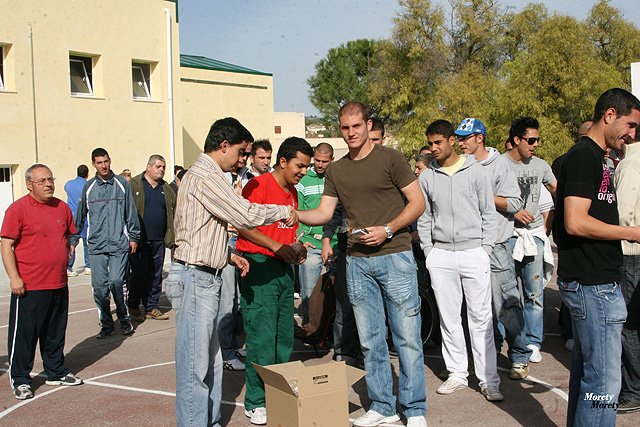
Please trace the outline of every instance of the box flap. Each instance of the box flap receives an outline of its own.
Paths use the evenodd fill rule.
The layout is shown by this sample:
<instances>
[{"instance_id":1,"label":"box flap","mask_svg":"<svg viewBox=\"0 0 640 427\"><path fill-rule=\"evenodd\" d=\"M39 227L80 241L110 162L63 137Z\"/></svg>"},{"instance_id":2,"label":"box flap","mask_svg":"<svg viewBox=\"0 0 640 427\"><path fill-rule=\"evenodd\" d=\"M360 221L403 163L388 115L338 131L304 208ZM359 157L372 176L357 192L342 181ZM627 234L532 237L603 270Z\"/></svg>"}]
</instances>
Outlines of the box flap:
<instances>
[{"instance_id":1,"label":"box flap","mask_svg":"<svg viewBox=\"0 0 640 427\"><path fill-rule=\"evenodd\" d=\"M298 369L305 366L299 361L289 362L289 363L270 365L264 367L253 363L253 365L263 381L271 386L296 397L297 393L290 387L290 381L295 380L296 378Z\"/></svg>"},{"instance_id":2,"label":"box flap","mask_svg":"<svg viewBox=\"0 0 640 427\"><path fill-rule=\"evenodd\" d=\"M354 384L360 379L367 374L367 371L362 370L348 365L346 367L347 384L348 386L352 386Z\"/></svg>"},{"instance_id":3,"label":"box flap","mask_svg":"<svg viewBox=\"0 0 640 427\"><path fill-rule=\"evenodd\" d=\"M300 368L297 375L300 396L307 396L320 393L325 393L338 390L346 390L347 386L344 362L331 362L324 364L311 366Z\"/></svg>"}]
</instances>

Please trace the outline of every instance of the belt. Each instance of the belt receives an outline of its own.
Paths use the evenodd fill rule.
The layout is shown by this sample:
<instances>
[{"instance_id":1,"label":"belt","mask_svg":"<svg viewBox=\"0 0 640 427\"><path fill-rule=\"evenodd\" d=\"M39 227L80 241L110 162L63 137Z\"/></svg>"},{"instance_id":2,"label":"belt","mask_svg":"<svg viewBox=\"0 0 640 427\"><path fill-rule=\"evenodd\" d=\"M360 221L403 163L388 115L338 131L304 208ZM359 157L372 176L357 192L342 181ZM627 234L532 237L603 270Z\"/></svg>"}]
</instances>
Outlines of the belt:
<instances>
[{"instance_id":1,"label":"belt","mask_svg":"<svg viewBox=\"0 0 640 427\"><path fill-rule=\"evenodd\" d=\"M181 260L175 259L174 258L174 262L185 266L185 267L208 273L215 276L220 276L222 272L222 269L218 269L207 266L198 265L192 264L187 263Z\"/></svg>"}]
</instances>

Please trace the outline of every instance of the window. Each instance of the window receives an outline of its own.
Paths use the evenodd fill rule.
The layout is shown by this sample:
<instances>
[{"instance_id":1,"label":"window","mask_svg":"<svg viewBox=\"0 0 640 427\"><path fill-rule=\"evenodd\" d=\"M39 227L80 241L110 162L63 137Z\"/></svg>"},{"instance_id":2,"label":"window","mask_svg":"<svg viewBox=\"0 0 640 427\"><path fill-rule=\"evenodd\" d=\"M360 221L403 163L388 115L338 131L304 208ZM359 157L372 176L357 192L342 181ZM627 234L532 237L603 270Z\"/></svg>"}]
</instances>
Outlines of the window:
<instances>
[{"instance_id":1,"label":"window","mask_svg":"<svg viewBox=\"0 0 640 427\"><path fill-rule=\"evenodd\" d=\"M275 126L275 134L281 134L282 132L281 126Z\"/></svg>"},{"instance_id":2,"label":"window","mask_svg":"<svg viewBox=\"0 0 640 427\"><path fill-rule=\"evenodd\" d=\"M9 167L0 167L0 182L11 182L11 168Z\"/></svg>"},{"instance_id":3,"label":"window","mask_svg":"<svg viewBox=\"0 0 640 427\"><path fill-rule=\"evenodd\" d=\"M70 65L70 79L71 93L74 95L93 95L93 75L92 58L82 56L70 55L69 59Z\"/></svg>"},{"instance_id":4,"label":"window","mask_svg":"<svg viewBox=\"0 0 640 427\"><path fill-rule=\"evenodd\" d=\"M151 99L151 94L150 79L151 69L150 64L142 63L132 62L132 79L133 99Z\"/></svg>"},{"instance_id":5,"label":"window","mask_svg":"<svg viewBox=\"0 0 640 427\"><path fill-rule=\"evenodd\" d=\"M5 89L4 80L4 46L0 46L0 89Z\"/></svg>"}]
</instances>

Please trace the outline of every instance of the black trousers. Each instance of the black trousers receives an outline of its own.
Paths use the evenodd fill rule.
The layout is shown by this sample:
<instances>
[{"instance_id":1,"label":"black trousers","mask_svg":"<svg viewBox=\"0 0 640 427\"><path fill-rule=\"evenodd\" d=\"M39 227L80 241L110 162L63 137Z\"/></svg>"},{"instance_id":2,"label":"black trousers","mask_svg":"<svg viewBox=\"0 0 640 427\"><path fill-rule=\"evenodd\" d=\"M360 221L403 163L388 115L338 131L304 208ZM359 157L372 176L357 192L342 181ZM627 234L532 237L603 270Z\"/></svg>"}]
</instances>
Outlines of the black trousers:
<instances>
[{"instance_id":1,"label":"black trousers","mask_svg":"<svg viewBox=\"0 0 640 427\"><path fill-rule=\"evenodd\" d=\"M36 345L39 341L44 368L48 380L58 379L70 373L64 366L64 349L68 312L68 302L69 298L68 287L52 290L29 290L21 297L12 294L11 298L8 331L8 345L10 382L14 389L23 384L31 384L30 373L33 367Z\"/></svg>"}]
</instances>

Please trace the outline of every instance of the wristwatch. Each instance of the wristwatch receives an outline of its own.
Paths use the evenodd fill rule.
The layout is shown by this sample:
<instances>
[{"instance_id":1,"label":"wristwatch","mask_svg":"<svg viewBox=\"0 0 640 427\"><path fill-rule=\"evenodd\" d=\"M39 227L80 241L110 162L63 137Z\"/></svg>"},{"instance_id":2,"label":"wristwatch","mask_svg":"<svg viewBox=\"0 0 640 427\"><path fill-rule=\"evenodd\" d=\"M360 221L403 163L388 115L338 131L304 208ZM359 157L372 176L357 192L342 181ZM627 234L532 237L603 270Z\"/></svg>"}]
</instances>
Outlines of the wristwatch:
<instances>
[{"instance_id":1,"label":"wristwatch","mask_svg":"<svg viewBox=\"0 0 640 427\"><path fill-rule=\"evenodd\" d=\"M393 237L393 233L387 224L384 224L384 228L386 232L386 235L387 239L391 239Z\"/></svg>"}]
</instances>

